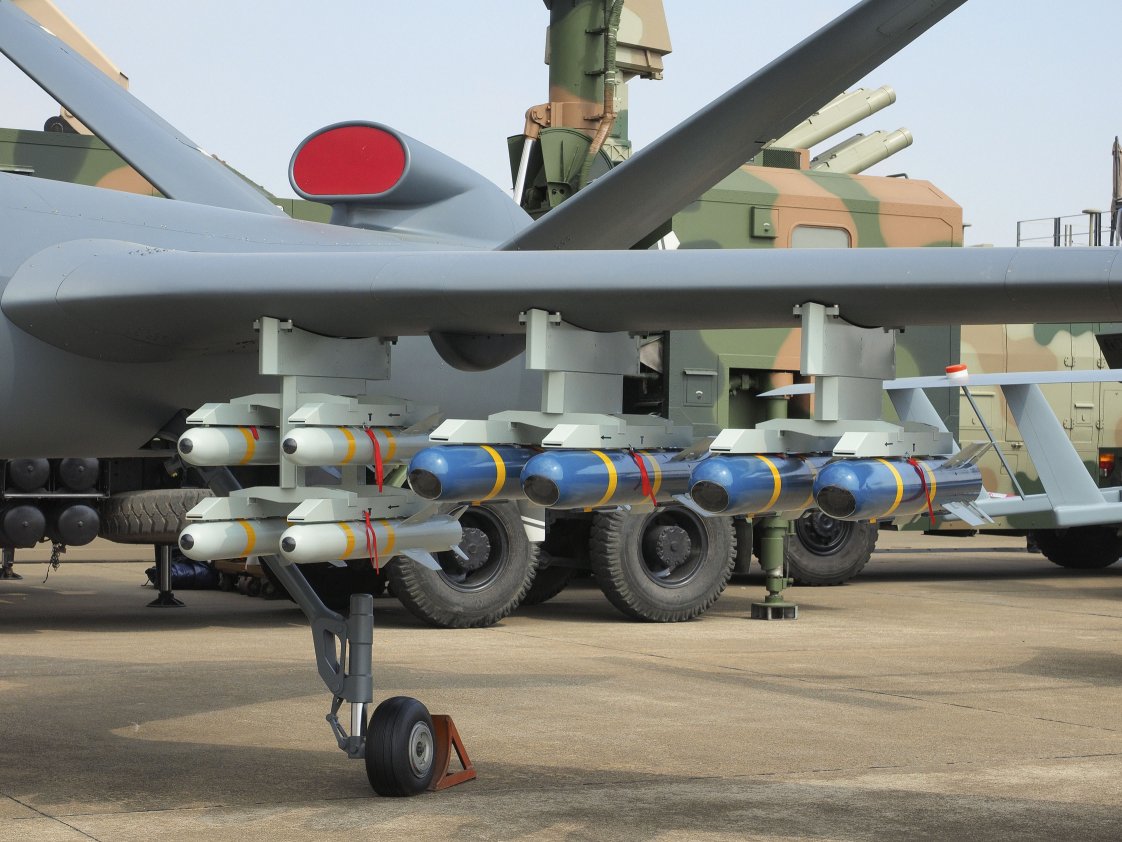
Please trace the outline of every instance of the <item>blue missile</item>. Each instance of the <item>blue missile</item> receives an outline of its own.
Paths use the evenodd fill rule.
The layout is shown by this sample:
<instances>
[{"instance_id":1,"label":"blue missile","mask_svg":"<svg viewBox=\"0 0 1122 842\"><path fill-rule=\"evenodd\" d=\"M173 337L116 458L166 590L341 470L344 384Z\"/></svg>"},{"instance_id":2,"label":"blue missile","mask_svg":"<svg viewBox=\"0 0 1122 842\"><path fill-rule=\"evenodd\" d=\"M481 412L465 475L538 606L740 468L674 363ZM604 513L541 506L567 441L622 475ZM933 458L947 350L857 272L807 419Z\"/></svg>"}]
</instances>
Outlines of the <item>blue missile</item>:
<instances>
[{"instance_id":1,"label":"blue missile","mask_svg":"<svg viewBox=\"0 0 1122 842\"><path fill-rule=\"evenodd\" d=\"M561 509L592 508L613 505L629 505L685 492L694 461L674 461L679 451L638 451L560 450L540 453L527 462L521 473L522 487L526 497L537 505Z\"/></svg>"},{"instance_id":2,"label":"blue missile","mask_svg":"<svg viewBox=\"0 0 1122 842\"><path fill-rule=\"evenodd\" d=\"M476 502L494 499L518 499L523 496L518 476L534 451L524 447L504 445L449 445L426 448L417 453L409 463L408 478L411 489L424 499L454 502Z\"/></svg>"},{"instance_id":3,"label":"blue missile","mask_svg":"<svg viewBox=\"0 0 1122 842\"><path fill-rule=\"evenodd\" d=\"M867 520L908 516L937 511L946 503L971 501L977 498L982 484L980 471L974 464L946 467L947 460L939 458L912 459L894 458L840 459L822 467L814 484L814 494L818 507L826 514L841 520Z\"/></svg>"},{"instance_id":4,"label":"blue missile","mask_svg":"<svg viewBox=\"0 0 1122 842\"><path fill-rule=\"evenodd\" d=\"M689 488L691 497L697 505L709 512L726 515L757 514L772 512L800 511L813 505L812 489L816 472L814 461L807 458L749 454L730 456L713 456L698 463L692 473Z\"/></svg>"}]
</instances>

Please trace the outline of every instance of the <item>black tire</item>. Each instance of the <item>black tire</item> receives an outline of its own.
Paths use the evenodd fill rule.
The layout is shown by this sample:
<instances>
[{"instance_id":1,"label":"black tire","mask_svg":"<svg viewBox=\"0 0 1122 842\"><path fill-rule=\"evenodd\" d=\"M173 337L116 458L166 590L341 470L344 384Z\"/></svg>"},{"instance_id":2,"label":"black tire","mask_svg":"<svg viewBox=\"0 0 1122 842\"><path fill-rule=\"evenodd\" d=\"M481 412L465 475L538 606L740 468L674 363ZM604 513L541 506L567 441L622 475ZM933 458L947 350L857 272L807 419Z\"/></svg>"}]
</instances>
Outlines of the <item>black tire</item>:
<instances>
[{"instance_id":1,"label":"black tire","mask_svg":"<svg viewBox=\"0 0 1122 842\"><path fill-rule=\"evenodd\" d=\"M682 506L670 505L645 515L623 512L599 513L594 516L590 544L592 570L601 589L614 606L630 618L653 622L676 622L696 618L715 603L729 581L735 559L736 541L732 518L705 518Z\"/></svg>"},{"instance_id":2,"label":"black tire","mask_svg":"<svg viewBox=\"0 0 1122 842\"><path fill-rule=\"evenodd\" d=\"M1043 555L1057 565L1071 569L1102 569L1115 563L1122 555L1122 540L1116 526L1085 526L1051 530L1036 530L1030 533Z\"/></svg>"},{"instance_id":3,"label":"black tire","mask_svg":"<svg viewBox=\"0 0 1122 842\"><path fill-rule=\"evenodd\" d=\"M427 707L412 697L399 696L387 699L378 705L370 720L365 746L365 764L369 782L378 795L386 797L401 797L419 794L427 789L435 772L435 732Z\"/></svg>"},{"instance_id":4,"label":"black tire","mask_svg":"<svg viewBox=\"0 0 1122 842\"><path fill-rule=\"evenodd\" d=\"M575 568L556 565L540 566L544 559L540 557L538 568L533 582L521 602L522 606L531 606L544 603L561 593L566 588L576 572Z\"/></svg>"},{"instance_id":5,"label":"black tire","mask_svg":"<svg viewBox=\"0 0 1122 842\"><path fill-rule=\"evenodd\" d=\"M787 545L786 566L788 574L798 585L815 586L843 584L858 575L870 559L878 536L877 524L836 520L817 510L810 510L796 521L794 533Z\"/></svg>"},{"instance_id":6,"label":"black tire","mask_svg":"<svg viewBox=\"0 0 1122 842\"><path fill-rule=\"evenodd\" d=\"M443 570L433 571L407 558L396 558L386 567L391 591L410 612L428 624L443 628L469 628L490 626L507 616L519 606L533 582L537 567L538 546L527 539L518 508L513 502L482 503L468 509L459 519L466 533L461 546L470 557L466 563L451 551L436 554Z\"/></svg>"},{"instance_id":7,"label":"black tire","mask_svg":"<svg viewBox=\"0 0 1122 842\"><path fill-rule=\"evenodd\" d=\"M100 536L114 542L133 544L177 544L179 532L186 526L186 513L202 500L213 496L208 489L159 489L120 493L104 500L101 505L101 515Z\"/></svg>"}]
</instances>

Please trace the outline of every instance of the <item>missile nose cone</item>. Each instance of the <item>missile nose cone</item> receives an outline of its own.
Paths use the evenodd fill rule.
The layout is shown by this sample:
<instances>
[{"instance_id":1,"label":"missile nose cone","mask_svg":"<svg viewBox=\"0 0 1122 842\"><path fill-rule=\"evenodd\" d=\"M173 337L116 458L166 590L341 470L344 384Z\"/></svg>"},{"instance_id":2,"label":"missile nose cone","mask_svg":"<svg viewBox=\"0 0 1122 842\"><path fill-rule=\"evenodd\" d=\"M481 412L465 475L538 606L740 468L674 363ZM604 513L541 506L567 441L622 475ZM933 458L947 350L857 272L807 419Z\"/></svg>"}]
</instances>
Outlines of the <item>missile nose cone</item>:
<instances>
[{"instance_id":1,"label":"missile nose cone","mask_svg":"<svg viewBox=\"0 0 1122 842\"><path fill-rule=\"evenodd\" d=\"M179 451L182 453L187 454L191 453L194 448L192 439L182 438L179 442Z\"/></svg>"},{"instance_id":2,"label":"missile nose cone","mask_svg":"<svg viewBox=\"0 0 1122 842\"><path fill-rule=\"evenodd\" d=\"M189 534L182 534L179 541L181 549L188 551L192 549L194 545L194 538Z\"/></svg>"},{"instance_id":3,"label":"missile nose cone","mask_svg":"<svg viewBox=\"0 0 1122 842\"><path fill-rule=\"evenodd\" d=\"M700 463L693 471L690 495L697 504L707 511L717 513L725 511L730 505L729 488L734 484L734 478L730 469L722 460L710 459Z\"/></svg>"},{"instance_id":4,"label":"missile nose cone","mask_svg":"<svg viewBox=\"0 0 1122 842\"><path fill-rule=\"evenodd\" d=\"M861 480L853 469L843 462L834 462L821 470L816 484L815 499L820 509L826 514L835 518L846 518L854 514L857 508L857 498L862 486Z\"/></svg>"},{"instance_id":5,"label":"missile nose cone","mask_svg":"<svg viewBox=\"0 0 1122 842\"><path fill-rule=\"evenodd\" d=\"M534 475L526 478L523 484L523 489L528 499L535 504L541 506L551 506L558 501L560 494L557 483L547 477L540 475Z\"/></svg>"},{"instance_id":6,"label":"missile nose cone","mask_svg":"<svg viewBox=\"0 0 1122 842\"><path fill-rule=\"evenodd\" d=\"M415 456L411 462L408 477L410 488L422 498L432 500L440 498L442 490L442 478L447 477L450 470L448 459L437 448L431 448L422 451Z\"/></svg>"},{"instance_id":7,"label":"missile nose cone","mask_svg":"<svg viewBox=\"0 0 1122 842\"><path fill-rule=\"evenodd\" d=\"M441 491L441 481L435 474L430 471L422 469L414 469L409 472L408 477L410 488L422 498L431 500L439 498Z\"/></svg>"},{"instance_id":8,"label":"missile nose cone","mask_svg":"<svg viewBox=\"0 0 1122 842\"><path fill-rule=\"evenodd\" d=\"M284 537L281 542L281 548L283 552L290 553L296 549L296 543L293 537Z\"/></svg>"},{"instance_id":9,"label":"missile nose cone","mask_svg":"<svg viewBox=\"0 0 1122 842\"><path fill-rule=\"evenodd\" d=\"M853 493L846 489L835 486L830 486L822 489L815 498L820 509L829 516L836 518L844 518L853 514L856 509L856 499Z\"/></svg>"},{"instance_id":10,"label":"missile nose cone","mask_svg":"<svg viewBox=\"0 0 1122 842\"><path fill-rule=\"evenodd\" d=\"M295 454L297 450L297 442L292 438L286 438L282 443L282 449L285 454L290 455Z\"/></svg>"},{"instance_id":11,"label":"missile nose cone","mask_svg":"<svg viewBox=\"0 0 1122 842\"><path fill-rule=\"evenodd\" d=\"M729 495L725 488L713 481L703 480L694 484L690 492L692 498L699 506L709 512L718 513L722 512L729 506Z\"/></svg>"}]
</instances>

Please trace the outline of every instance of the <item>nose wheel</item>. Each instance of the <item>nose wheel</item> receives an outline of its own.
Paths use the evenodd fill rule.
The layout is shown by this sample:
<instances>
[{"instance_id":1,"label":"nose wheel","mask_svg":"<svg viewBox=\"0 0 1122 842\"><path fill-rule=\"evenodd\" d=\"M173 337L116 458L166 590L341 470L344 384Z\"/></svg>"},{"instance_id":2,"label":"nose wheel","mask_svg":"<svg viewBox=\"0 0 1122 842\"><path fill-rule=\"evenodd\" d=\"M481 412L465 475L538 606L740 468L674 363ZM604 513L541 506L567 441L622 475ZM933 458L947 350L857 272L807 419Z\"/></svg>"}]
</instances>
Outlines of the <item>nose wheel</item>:
<instances>
[{"instance_id":1,"label":"nose wheel","mask_svg":"<svg viewBox=\"0 0 1122 842\"><path fill-rule=\"evenodd\" d=\"M436 747L433 722L425 705L411 697L397 696L383 701L375 710L370 721L365 749L365 763L369 782L376 793L382 796L397 797L416 795L428 789L434 775Z\"/></svg>"}]
</instances>

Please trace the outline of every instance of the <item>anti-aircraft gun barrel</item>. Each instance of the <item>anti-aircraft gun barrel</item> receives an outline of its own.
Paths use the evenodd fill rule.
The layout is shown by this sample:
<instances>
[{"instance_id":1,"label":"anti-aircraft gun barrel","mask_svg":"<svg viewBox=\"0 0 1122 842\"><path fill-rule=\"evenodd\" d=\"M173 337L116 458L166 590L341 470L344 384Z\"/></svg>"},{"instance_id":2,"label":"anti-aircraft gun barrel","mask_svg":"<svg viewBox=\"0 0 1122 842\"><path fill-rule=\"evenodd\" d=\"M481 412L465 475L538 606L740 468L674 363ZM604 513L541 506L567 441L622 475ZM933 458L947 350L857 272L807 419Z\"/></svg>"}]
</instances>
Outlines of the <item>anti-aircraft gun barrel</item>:
<instances>
[{"instance_id":1,"label":"anti-aircraft gun barrel","mask_svg":"<svg viewBox=\"0 0 1122 842\"><path fill-rule=\"evenodd\" d=\"M890 86L883 86L872 90L861 88L838 96L805 121L772 142L769 146L781 148L798 149L809 148L852 126L895 102L896 94Z\"/></svg>"},{"instance_id":2,"label":"anti-aircraft gun barrel","mask_svg":"<svg viewBox=\"0 0 1122 842\"><path fill-rule=\"evenodd\" d=\"M847 174L858 174L911 145L913 141L912 133L904 127L893 132L876 131L868 135L858 134L816 156L810 163L810 170L826 171Z\"/></svg>"}]
</instances>

